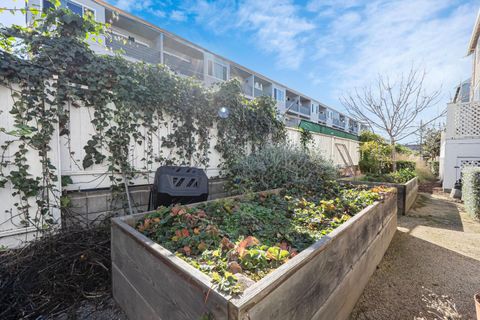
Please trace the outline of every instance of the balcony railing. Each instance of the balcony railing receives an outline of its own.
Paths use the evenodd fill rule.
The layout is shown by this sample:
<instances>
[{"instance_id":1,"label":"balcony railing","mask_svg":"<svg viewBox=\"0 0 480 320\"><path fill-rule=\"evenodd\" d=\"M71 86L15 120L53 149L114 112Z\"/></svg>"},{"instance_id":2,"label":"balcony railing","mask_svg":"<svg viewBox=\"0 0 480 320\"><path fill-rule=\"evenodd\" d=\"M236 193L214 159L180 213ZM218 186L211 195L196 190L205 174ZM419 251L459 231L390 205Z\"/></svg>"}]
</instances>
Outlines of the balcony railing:
<instances>
[{"instance_id":1,"label":"balcony railing","mask_svg":"<svg viewBox=\"0 0 480 320\"><path fill-rule=\"evenodd\" d=\"M354 134L358 134L358 127L349 127L349 132L350 132Z\"/></svg>"},{"instance_id":2,"label":"balcony railing","mask_svg":"<svg viewBox=\"0 0 480 320\"><path fill-rule=\"evenodd\" d=\"M253 95L253 90L252 85L248 83L244 83L243 86L243 93L248 96L252 97Z\"/></svg>"},{"instance_id":3,"label":"balcony railing","mask_svg":"<svg viewBox=\"0 0 480 320\"><path fill-rule=\"evenodd\" d=\"M345 127L345 122L343 122L339 119L333 119L332 123L333 123L334 126L344 129Z\"/></svg>"},{"instance_id":4,"label":"balcony railing","mask_svg":"<svg viewBox=\"0 0 480 320\"><path fill-rule=\"evenodd\" d=\"M260 89L254 88L254 97L256 97L267 96L268 94L264 92L264 91Z\"/></svg>"},{"instance_id":5,"label":"balcony railing","mask_svg":"<svg viewBox=\"0 0 480 320\"><path fill-rule=\"evenodd\" d=\"M449 139L480 139L480 102L469 102L467 103L450 103L447 107L447 115L446 138Z\"/></svg>"},{"instance_id":6,"label":"balcony railing","mask_svg":"<svg viewBox=\"0 0 480 320\"><path fill-rule=\"evenodd\" d=\"M183 59L174 55L164 51L164 64L174 71L182 75L189 77L195 77L199 79L203 79L203 61L201 60L190 58L192 59Z\"/></svg>"},{"instance_id":7,"label":"balcony railing","mask_svg":"<svg viewBox=\"0 0 480 320\"><path fill-rule=\"evenodd\" d=\"M147 46L142 44L129 41L125 38L115 35L110 36L112 37L107 37L106 42L106 46L114 51L120 50L124 51L125 55L148 63L156 64L160 63L160 51L151 48Z\"/></svg>"},{"instance_id":8,"label":"balcony railing","mask_svg":"<svg viewBox=\"0 0 480 320\"><path fill-rule=\"evenodd\" d=\"M286 109L290 111L299 112L299 106L297 101L287 101L287 105Z\"/></svg>"},{"instance_id":9,"label":"balcony railing","mask_svg":"<svg viewBox=\"0 0 480 320\"><path fill-rule=\"evenodd\" d=\"M301 114L310 115L311 113L311 111L310 106L300 105L300 107L299 111Z\"/></svg>"}]
</instances>

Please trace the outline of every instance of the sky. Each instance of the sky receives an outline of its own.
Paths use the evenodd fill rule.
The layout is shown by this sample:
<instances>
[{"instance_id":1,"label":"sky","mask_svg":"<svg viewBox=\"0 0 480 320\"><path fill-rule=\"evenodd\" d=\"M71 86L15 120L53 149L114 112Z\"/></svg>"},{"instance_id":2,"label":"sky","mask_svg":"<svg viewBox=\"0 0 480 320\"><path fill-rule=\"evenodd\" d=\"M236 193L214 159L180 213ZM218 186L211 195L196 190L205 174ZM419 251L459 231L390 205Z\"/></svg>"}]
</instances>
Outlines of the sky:
<instances>
[{"instance_id":1,"label":"sky","mask_svg":"<svg viewBox=\"0 0 480 320\"><path fill-rule=\"evenodd\" d=\"M442 110L453 95L454 87L461 81L469 78L471 73L471 57L466 56L468 44L478 10L480 6L480 1L440 0L248 0L227 1L187 0L182 1L162 0L106 0L114 5L227 58L258 72L341 111L345 110L338 98L355 89L367 86L380 74L394 79L414 66L427 71L426 88L431 91L441 89L441 97L437 105L423 115L422 119L427 120Z\"/></svg>"},{"instance_id":2,"label":"sky","mask_svg":"<svg viewBox=\"0 0 480 320\"><path fill-rule=\"evenodd\" d=\"M346 111L338 99L355 88L360 88L369 84L380 74L394 78L408 71L413 66L427 71L426 86L429 91L441 89L442 94L438 104L422 116L427 120L443 109L452 96L455 85L471 76L471 57L466 57L468 43L480 3L475 1L439 0L311 0L307 1L273 0L208 1L204 0L171 1L143 0L107 0L112 4L143 18L227 58L258 72L341 111Z\"/></svg>"}]
</instances>

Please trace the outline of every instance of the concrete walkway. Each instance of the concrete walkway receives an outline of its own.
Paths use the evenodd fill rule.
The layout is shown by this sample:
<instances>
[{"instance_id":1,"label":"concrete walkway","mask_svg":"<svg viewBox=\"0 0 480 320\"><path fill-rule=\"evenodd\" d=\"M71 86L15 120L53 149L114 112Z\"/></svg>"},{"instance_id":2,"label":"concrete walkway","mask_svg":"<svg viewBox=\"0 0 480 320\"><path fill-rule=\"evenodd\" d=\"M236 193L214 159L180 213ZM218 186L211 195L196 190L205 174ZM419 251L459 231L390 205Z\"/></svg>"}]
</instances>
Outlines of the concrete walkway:
<instances>
[{"instance_id":1,"label":"concrete walkway","mask_svg":"<svg viewBox=\"0 0 480 320\"><path fill-rule=\"evenodd\" d=\"M444 194L434 194L420 193L414 208L407 215L400 218L398 222L398 229L384 258L369 282L364 292L351 315L351 319L475 319L474 293L480 291L480 222L473 221L464 211L462 204L452 201Z\"/></svg>"}]
</instances>

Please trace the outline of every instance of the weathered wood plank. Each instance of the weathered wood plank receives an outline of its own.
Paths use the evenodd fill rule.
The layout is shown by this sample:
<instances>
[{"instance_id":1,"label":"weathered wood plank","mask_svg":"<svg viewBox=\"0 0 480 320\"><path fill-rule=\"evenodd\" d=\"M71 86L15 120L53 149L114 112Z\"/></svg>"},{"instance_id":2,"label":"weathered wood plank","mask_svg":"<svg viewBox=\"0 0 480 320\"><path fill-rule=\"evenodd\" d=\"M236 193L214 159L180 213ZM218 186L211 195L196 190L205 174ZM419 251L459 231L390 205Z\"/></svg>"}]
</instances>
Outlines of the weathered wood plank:
<instances>
[{"instance_id":1,"label":"weathered wood plank","mask_svg":"<svg viewBox=\"0 0 480 320\"><path fill-rule=\"evenodd\" d=\"M129 319L141 319L156 320L160 319L150 305L145 301L141 295L132 285L127 279L119 270L114 263L112 266L112 290L113 296L118 305L122 307L123 310Z\"/></svg>"},{"instance_id":2,"label":"weathered wood plank","mask_svg":"<svg viewBox=\"0 0 480 320\"><path fill-rule=\"evenodd\" d=\"M324 304L312 318L315 320L341 320L348 319L350 314L361 295L371 276L382 259L384 254L396 231L397 221L396 215L392 215L381 232L359 261L353 266L352 270L345 275L342 281L332 293Z\"/></svg>"},{"instance_id":3,"label":"weathered wood plank","mask_svg":"<svg viewBox=\"0 0 480 320\"><path fill-rule=\"evenodd\" d=\"M354 180L350 180L342 179L338 181L341 183L348 183L357 185L379 186L383 185L397 188L397 208L398 206L397 215L405 215L409 210L415 202L417 196L418 190L418 178L416 177L403 184L397 184L393 183L362 181Z\"/></svg>"},{"instance_id":4,"label":"weathered wood plank","mask_svg":"<svg viewBox=\"0 0 480 320\"><path fill-rule=\"evenodd\" d=\"M277 319L309 319L323 315L318 310L322 307L327 315L334 314L339 302L333 298L340 289L359 286L349 297L348 301L356 301L358 288L363 289L361 281L368 281L369 275L361 274L356 269L369 270L375 261L380 260L391 238L383 236L396 221L396 197L394 193L383 202L375 204L366 208L328 235L302 252L296 257L280 267L247 289L241 297L233 299L214 290L210 290L210 278L132 228L136 221L145 214L119 218L112 220L112 261L116 274L114 278L115 298L125 305L124 309L132 319L150 319L152 311L158 319L197 319L211 311L217 319L246 319L250 320ZM129 306L132 302L144 305L146 312L137 316L135 307ZM365 265L366 256L372 261ZM131 302L123 297L132 296Z\"/></svg>"},{"instance_id":5,"label":"weathered wood plank","mask_svg":"<svg viewBox=\"0 0 480 320\"><path fill-rule=\"evenodd\" d=\"M418 193L418 179L414 178L407 183L405 187L405 214L409 211L414 204L416 200Z\"/></svg>"},{"instance_id":6,"label":"weathered wood plank","mask_svg":"<svg viewBox=\"0 0 480 320\"><path fill-rule=\"evenodd\" d=\"M344 276L361 257L383 228L385 219L396 213L391 211L389 215L384 215L383 211L388 210L395 207L396 198L392 196L383 203L379 203L366 209L323 239L299 254L300 259L295 258L276 270L247 290L240 299L230 301L240 309L239 319L265 319L269 318L280 319L310 319L322 304L326 302L329 296L342 281Z\"/></svg>"},{"instance_id":7,"label":"weathered wood plank","mask_svg":"<svg viewBox=\"0 0 480 320\"><path fill-rule=\"evenodd\" d=\"M137 241L118 227L114 225L112 229L112 263L129 281L141 297L146 302L159 318L166 319L176 319L183 320L198 319L203 315L211 313L218 319L227 319L227 299L203 284L198 278L206 277L205 282L210 283L207 276L187 264L192 270L180 268L179 264L186 263L170 253L172 260L179 260L169 264L157 257L151 250L147 250ZM138 316L134 319L143 319Z\"/></svg>"}]
</instances>

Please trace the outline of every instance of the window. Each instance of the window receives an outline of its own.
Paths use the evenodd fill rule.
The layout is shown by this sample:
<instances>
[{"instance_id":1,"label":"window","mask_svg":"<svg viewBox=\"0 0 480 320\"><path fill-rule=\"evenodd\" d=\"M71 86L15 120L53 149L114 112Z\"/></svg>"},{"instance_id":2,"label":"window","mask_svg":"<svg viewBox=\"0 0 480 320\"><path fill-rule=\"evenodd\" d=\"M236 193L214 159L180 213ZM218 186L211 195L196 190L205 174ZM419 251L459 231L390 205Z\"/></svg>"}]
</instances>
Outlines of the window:
<instances>
[{"instance_id":1,"label":"window","mask_svg":"<svg viewBox=\"0 0 480 320\"><path fill-rule=\"evenodd\" d=\"M209 76L213 76L213 62L210 60L208 60L208 74Z\"/></svg>"},{"instance_id":2,"label":"window","mask_svg":"<svg viewBox=\"0 0 480 320\"><path fill-rule=\"evenodd\" d=\"M45 12L49 10L50 8L54 8L53 4L49 1L51 0L43 0L42 5L43 11Z\"/></svg>"},{"instance_id":3,"label":"window","mask_svg":"<svg viewBox=\"0 0 480 320\"><path fill-rule=\"evenodd\" d=\"M274 98L276 101L283 102L285 101L285 95L284 91L276 88L274 88Z\"/></svg>"},{"instance_id":4,"label":"window","mask_svg":"<svg viewBox=\"0 0 480 320\"><path fill-rule=\"evenodd\" d=\"M81 16L83 16L83 7L80 5L76 3L68 1L66 5L72 12Z\"/></svg>"},{"instance_id":5,"label":"window","mask_svg":"<svg viewBox=\"0 0 480 320\"><path fill-rule=\"evenodd\" d=\"M220 63L212 61L213 60L208 60L207 69L207 71L208 75L222 80L227 80L227 66L224 65Z\"/></svg>"},{"instance_id":6,"label":"window","mask_svg":"<svg viewBox=\"0 0 480 320\"><path fill-rule=\"evenodd\" d=\"M227 80L227 67L223 65L216 62L215 61L214 68L215 73L214 75L216 78L224 80Z\"/></svg>"},{"instance_id":7,"label":"window","mask_svg":"<svg viewBox=\"0 0 480 320\"><path fill-rule=\"evenodd\" d=\"M71 10L72 12L81 16L91 15L95 18L95 10L94 10L76 2L72 1L60 1L62 2L62 6L67 8ZM42 3L42 7L44 12L50 9L50 8L54 8L54 5L49 1L51 0L43 0Z\"/></svg>"}]
</instances>

